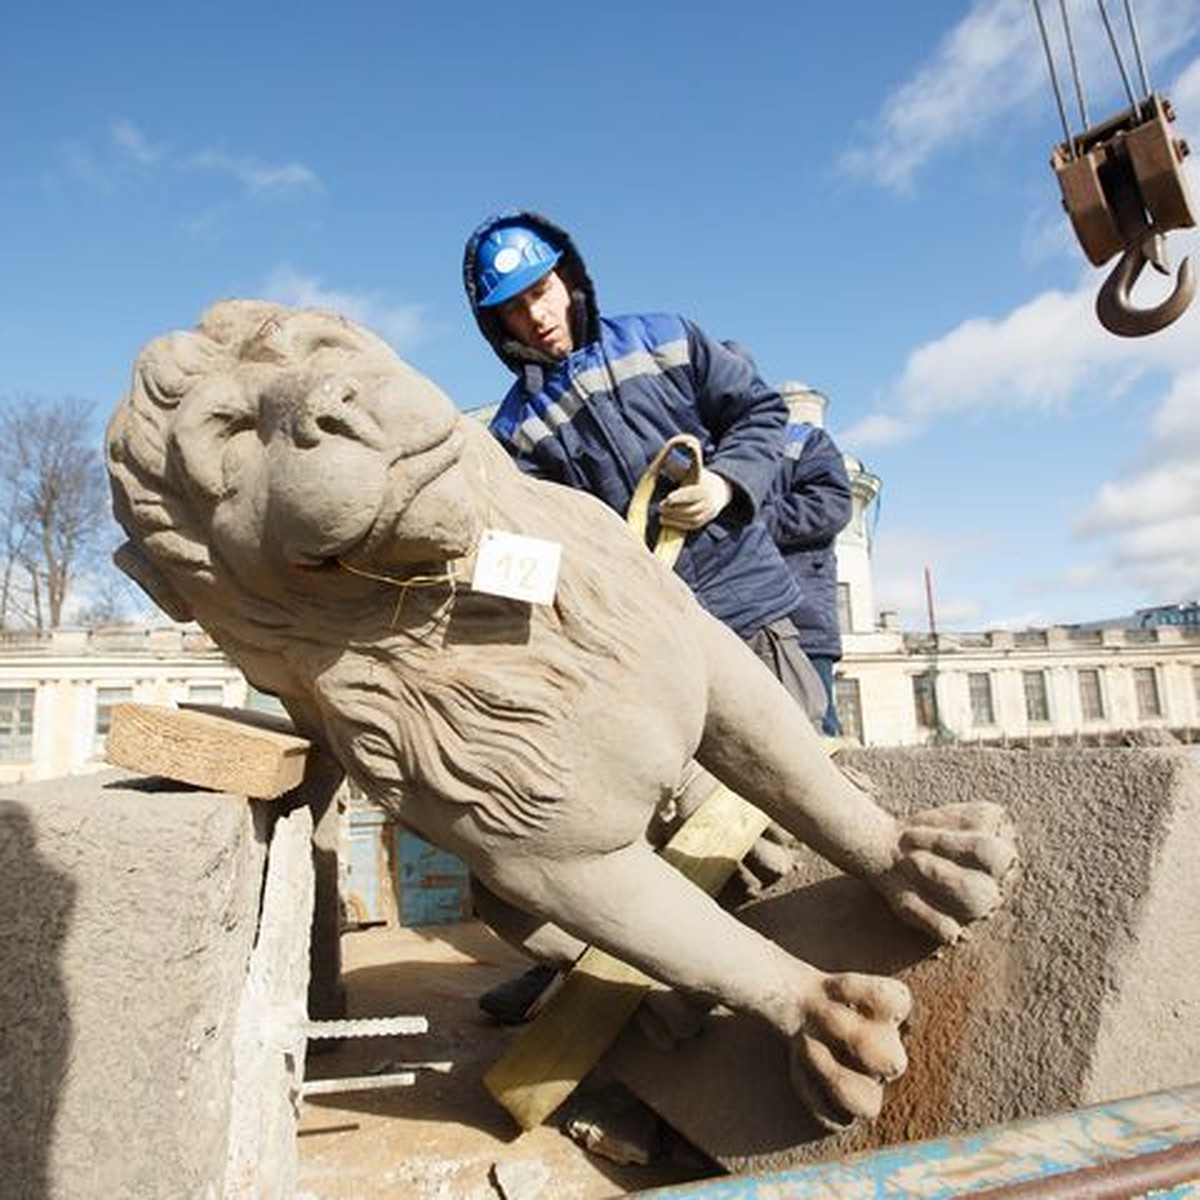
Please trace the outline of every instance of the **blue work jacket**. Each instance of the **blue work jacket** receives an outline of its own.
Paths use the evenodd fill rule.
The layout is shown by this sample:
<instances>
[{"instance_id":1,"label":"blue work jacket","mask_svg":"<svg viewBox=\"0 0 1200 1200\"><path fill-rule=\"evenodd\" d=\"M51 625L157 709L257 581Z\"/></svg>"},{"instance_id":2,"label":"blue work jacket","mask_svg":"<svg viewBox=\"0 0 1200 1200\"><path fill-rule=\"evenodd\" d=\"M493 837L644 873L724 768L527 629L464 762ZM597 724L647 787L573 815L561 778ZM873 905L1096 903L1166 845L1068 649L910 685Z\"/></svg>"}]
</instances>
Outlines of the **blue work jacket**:
<instances>
[{"instance_id":1,"label":"blue work jacket","mask_svg":"<svg viewBox=\"0 0 1200 1200\"><path fill-rule=\"evenodd\" d=\"M835 539L852 518L852 493L843 455L831 436L819 427L798 421L788 427L784 460L762 507L763 520L799 583L803 599L791 615L800 635L800 646L812 657L841 658L842 644L838 619Z\"/></svg>"}]
</instances>

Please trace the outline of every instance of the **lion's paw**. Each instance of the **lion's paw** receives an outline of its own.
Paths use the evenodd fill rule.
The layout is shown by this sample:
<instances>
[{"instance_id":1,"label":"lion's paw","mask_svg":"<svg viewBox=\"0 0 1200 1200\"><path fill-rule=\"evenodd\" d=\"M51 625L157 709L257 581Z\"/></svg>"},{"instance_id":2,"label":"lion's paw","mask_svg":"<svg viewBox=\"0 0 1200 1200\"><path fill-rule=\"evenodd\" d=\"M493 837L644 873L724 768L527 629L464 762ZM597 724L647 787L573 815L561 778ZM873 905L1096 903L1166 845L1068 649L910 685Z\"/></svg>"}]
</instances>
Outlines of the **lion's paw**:
<instances>
[{"instance_id":1,"label":"lion's paw","mask_svg":"<svg viewBox=\"0 0 1200 1200\"><path fill-rule=\"evenodd\" d=\"M895 864L877 883L898 916L942 942L950 944L962 938L968 925L991 915L1007 901L1019 871L1019 857L1013 823L1004 807L990 802L972 802L925 810L902 819Z\"/></svg>"},{"instance_id":2,"label":"lion's paw","mask_svg":"<svg viewBox=\"0 0 1200 1200\"><path fill-rule=\"evenodd\" d=\"M901 981L879 976L847 973L824 976L817 995L805 1005L804 1025L791 1039L790 1068L793 1088L822 1126L833 1132L849 1127L856 1119L877 1117L882 1105L885 1084L902 1075L908 1063L899 1031L911 1008L911 993Z\"/></svg>"}]
</instances>

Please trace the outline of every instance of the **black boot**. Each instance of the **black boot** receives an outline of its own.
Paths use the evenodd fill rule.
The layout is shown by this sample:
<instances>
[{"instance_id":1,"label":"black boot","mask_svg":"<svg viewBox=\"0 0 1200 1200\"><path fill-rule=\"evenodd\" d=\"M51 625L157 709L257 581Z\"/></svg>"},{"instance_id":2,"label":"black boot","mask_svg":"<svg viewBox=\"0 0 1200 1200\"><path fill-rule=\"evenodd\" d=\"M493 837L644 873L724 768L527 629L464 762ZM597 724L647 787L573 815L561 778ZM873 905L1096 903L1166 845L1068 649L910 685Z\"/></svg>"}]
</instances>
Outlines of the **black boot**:
<instances>
[{"instance_id":1,"label":"black boot","mask_svg":"<svg viewBox=\"0 0 1200 1200\"><path fill-rule=\"evenodd\" d=\"M524 1023L532 1019L540 1008L548 990L559 974L558 968L547 963L539 963L515 979L505 982L479 996L478 1004L481 1009L504 1024L514 1025Z\"/></svg>"}]
</instances>

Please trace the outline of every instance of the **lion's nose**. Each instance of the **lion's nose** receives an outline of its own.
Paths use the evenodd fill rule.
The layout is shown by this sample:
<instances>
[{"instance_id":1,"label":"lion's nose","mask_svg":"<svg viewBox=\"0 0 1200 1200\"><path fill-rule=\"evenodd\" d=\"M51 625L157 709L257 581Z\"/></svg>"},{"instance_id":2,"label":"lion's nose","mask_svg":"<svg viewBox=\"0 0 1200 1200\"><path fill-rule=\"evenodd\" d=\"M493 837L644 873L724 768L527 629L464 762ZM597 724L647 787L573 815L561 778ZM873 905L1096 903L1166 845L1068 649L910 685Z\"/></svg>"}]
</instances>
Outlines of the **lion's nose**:
<instances>
[{"instance_id":1,"label":"lion's nose","mask_svg":"<svg viewBox=\"0 0 1200 1200\"><path fill-rule=\"evenodd\" d=\"M302 434L313 439L314 444L324 436L354 436L357 428L355 400L360 389L357 381L350 377L328 376L320 380L310 394L308 403L305 407L306 421L302 430L297 429L297 441Z\"/></svg>"},{"instance_id":2,"label":"lion's nose","mask_svg":"<svg viewBox=\"0 0 1200 1200\"><path fill-rule=\"evenodd\" d=\"M279 423L289 434L293 444L300 448L312 449L329 437L361 437L364 431L358 428L362 421L355 402L359 389L357 382L352 378L329 375L324 377L297 391L280 406Z\"/></svg>"}]
</instances>

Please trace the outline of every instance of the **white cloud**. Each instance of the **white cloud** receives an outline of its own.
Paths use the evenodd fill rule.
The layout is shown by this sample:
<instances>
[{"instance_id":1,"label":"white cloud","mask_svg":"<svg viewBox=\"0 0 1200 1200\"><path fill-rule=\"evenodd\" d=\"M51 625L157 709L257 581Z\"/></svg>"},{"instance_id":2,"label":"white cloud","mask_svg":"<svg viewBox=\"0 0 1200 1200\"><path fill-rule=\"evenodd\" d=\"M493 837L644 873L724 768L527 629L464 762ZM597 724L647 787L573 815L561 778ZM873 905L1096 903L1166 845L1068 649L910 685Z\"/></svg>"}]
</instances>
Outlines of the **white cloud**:
<instances>
[{"instance_id":1,"label":"white cloud","mask_svg":"<svg viewBox=\"0 0 1200 1200\"><path fill-rule=\"evenodd\" d=\"M58 147L57 156L66 176L104 195L113 196L123 187L143 177L149 169L158 165L165 151L151 143L133 122L125 118L117 118L110 124L107 139L95 146L73 140Z\"/></svg>"},{"instance_id":2,"label":"white cloud","mask_svg":"<svg viewBox=\"0 0 1200 1200\"><path fill-rule=\"evenodd\" d=\"M1073 292L1050 291L1042 293L1000 318L969 318L943 336L912 351L897 382L889 392L882 409L841 434L844 442L865 448L919 435L930 420L953 413L981 409L1055 412L1074 403L1081 394L1090 399L1122 397L1140 379L1155 371L1175 373L1200 369L1200 301L1171 326L1149 338L1124 339L1108 334L1094 315L1094 299L1101 275L1090 273L1087 281ZM1174 399L1161 419L1178 423L1186 411L1186 397ZM1200 381L1186 384L1186 395L1200 386ZM1157 298L1139 297L1139 302L1153 304Z\"/></svg>"},{"instance_id":3,"label":"white cloud","mask_svg":"<svg viewBox=\"0 0 1200 1200\"><path fill-rule=\"evenodd\" d=\"M1147 529L1178 521L1183 516L1200 512L1200 462L1167 460L1148 467L1142 471L1119 480L1103 482L1094 500L1076 526L1077 532L1084 536L1133 529L1130 545L1149 536Z\"/></svg>"},{"instance_id":4,"label":"white cloud","mask_svg":"<svg viewBox=\"0 0 1200 1200\"><path fill-rule=\"evenodd\" d=\"M1073 264L1079 262L1080 248L1069 220L1065 216L1056 187L1047 198L1032 205L1023 223L1020 236L1021 257L1023 262L1033 265L1038 265L1054 260L1066 260Z\"/></svg>"},{"instance_id":5,"label":"white cloud","mask_svg":"<svg viewBox=\"0 0 1200 1200\"><path fill-rule=\"evenodd\" d=\"M135 122L120 116L111 122L105 142L93 145L76 140L59 147L58 158L67 175L106 195L144 179L151 170L173 173L202 170L224 175L235 181L246 195L260 197L320 189L320 179L311 168L301 162L265 163L251 156L235 156L212 148L176 155L164 144L153 142Z\"/></svg>"},{"instance_id":6,"label":"white cloud","mask_svg":"<svg viewBox=\"0 0 1200 1200\"><path fill-rule=\"evenodd\" d=\"M984 121L1032 93L1036 79L1033 54L1035 34L1026 0L984 0L973 5L971 11L948 33L931 58L884 100L880 113L860 142L844 151L840 164L847 173L899 191L909 186L916 171L942 147L977 132Z\"/></svg>"},{"instance_id":7,"label":"white cloud","mask_svg":"<svg viewBox=\"0 0 1200 1200\"><path fill-rule=\"evenodd\" d=\"M1045 292L1001 319L970 318L939 340L917 348L909 357L894 394L904 411L919 419L958 409L998 405L1040 408L1055 407L1078 386L1082 376L1121 350L1108 340L1090 315L1091 297L1083 290L1073 293Z\"/></svg>"},{"instance_id":8,"label":"white cloud","mask_svg":"<svg viewBox=\"0 0 1200 1200\"><path fill-rule=\"evenodd\" d=\"M901 416L878 414L867 417L844 430L839 430L837 436L839 443L859 447L882 446L905 440L914 435L910 423Z\"/></svg>"},{"instance_id":9,"label":"white cloud","mask_svg":"<svg viewBox=\"0 0 1200 1200\"><path fill-rule=\"evenodd\" d=\"M152 144L138 127L130 120L119 118L110 125L110 140L117 149L143 167L148 167L160 162L165 152L163 148Z\"/></svg>"},{"instance_id":10,"label":"white cloud","mask_svg":"<svg viewBox=\"0 0 1200 1200\"><path fill-rule=\"evenodd\" d=\"M1026 586L1028 591L1043 587L1064 588L1068 590L1083 592L1089 591L1107 582L1111 568L1109 564L1102 560L1090 560L1074 563L1063 569L1050 584L1034 582Z\"/></svg>"},{"instance_id":11,"label":"white cloud","mask_svg":"<svg viewBox=\"0 0 1200 1200\"><path fill-rule=\"evenodd\" d=\"M1184 129L1195 129L1200 128L1196 123L1200 118L1200 58L1187 65L1171 86L1168 94L1178 115L1177 120Z\"/></svg>"},{"instance_id":12,"label":"white cloud","mask_svg":"<svg viewBox=\"0 0 1200 1200\"><path fill-rule=\"evenodd\" d=\"M328 287L319 277L304 275L285 263L271 273L263 288L264 298L295 306L328 309L369 328L382 337L400 354L411 353L428 335L429 331L421 304L391 305L370 293L355 293Z\"/></svg>"},{"instance_id":13,"label":"white cloud","mask_svg":"<svg viewBox=\"0 0 1200 1200\"><path fill-rule=\"evenodd\" d=\"M945 339L922 348L912 355L896 394L902 399L910 433L932 418L953 419L954 412L973 407L1044 409L1053 404L1094 405L1105 389L1117 395L1131 387L1131 380L1154 371L1167 374L1169 382L1152 409L1143 444L1129 446L1129 471L1096 482L1092 500L1081 511L1068 532L1077 545L1094 544L1088 561L1071 563L1051 578L1029 579L1017 585L1017 592L1037 598L1043 610L1034 623L1043 624L1078 610L1079 598L1098 593L1127 596L1136 604L1183 601L1200 596L1200 400L1200 303L1169 330L1146 339L1122 340L1100 332L1095 338L1055 319L1071 298L1042 296L1006 318L991 322L967 322ZM952 578L969 578L952 546L935 558ZM861 428L870 433L871 422L905 424L905 420L887 416L868 419ZM1056 356L1049 368L1032 360L1041 355ZM1094 318L1078 324L1096 328ZM989 616L988 625L1005 624Z\"/></svg>"},{"instance_id":14,"label":"white cloud","mask_svg":"<svg viewBox=\"0 0 1200 1200\"><path fill-rule=\"evenodd\" d=\"M872 568L876 605L879 611L895 611L900 615L902 627L909 629L928 628L929 608L924 571L929 568L935 620L938 625L965 625L978 618L982 607L976 598L941 592L939 580L944 571L946 578L958 573L973 560L986 555L995 540L990 534L970 535L959 533L948 535L920 533L912 530L892 529L877 541L872 552Z\"/></svg>"},{"instance_id":15,"label":"white cloud","mask_svg":"<svg viewBox=\"0 0 1200 1200\"><path fill-rule=\"evenodd\" d=\"M967 15L948 32L929 59L885 98L874 121L861 127L857 140L843 151L839 164L845 173L895 191L909 190L917 173L938 153L983 138L993 126L1016 111L1055 103L1036 22L1029 0L976 0ZM1073 6L1072 31L1090 123L1098 121L1126 103L1105 30L1097 12ZM1153 86L1153 66L1183 46L1200 27L1200 0L1143 0L1137 15L1141 45ZM1042 4L1069 125L1074 133L1082 128L1057 6L1047 0ZM1125 23L1114 18L1114 29L1135 94L1142 91ZM1190 105L1200 83L1187 74L1179 81ZM1184 100L1175 98L1181 112Z\"/></svg>"},{"instance_id":16,"label":"white cloud","mask_svg":"<svg viewBox=\"0 0 1200 1200\"><path fill-rule=\"evenodd\" d=\"M1152 431L1155 441L1165 446L1172 446L1176 454L1200 455L1200 369L1183 372L1174 380L1153 419Z\"/></svg>"},{"instance_id":17,"label":"white cloud","mask_svg":"<svg viewBox=\"0 0 1200 1200\"><path fill-rule=\"evenodd\" d=\"M991 615L1003 599L992 593L975 611L988 613L987 626L1071 619L1101 594L1115 611L1086 615L1117 616L1122 607L1200 598L1200 369L1200 300L1175 324L1147 339L1120 339L1103 331L1092 312L1095 283L1091 277L1073 292L1046 292L1001 317L969 319L939 339L914 349L880 411L837 437L844 444L859 449L919 435L931 422L956 420L968 411L1094 411L1108 398L1135 399L1148 410L1142 443L1128 445L1125 470L1094 483L1092 495L1066 533L1086 560L1064 548L1064 566L1051 576L1004 581L1008 595L1029 597L1038 608L1009 622ZM968 540L888 532L876 544L876 586L880 607L901 610L909 627L920 627L925 621L920 585L920 564L932 563L958 591L938 603L939 620L961 628L972 619L972 601L960 594L963 586L986 588L988 553Z\"/></svg>"},{"instance_id":18,"label":"white cloud","mask_svg":"<svg viewBox=\"0 0 1200 1200\"><path fill-rule=\"evenodd\" d=\"M1200 599L1200 568L1195 549L1200 540L1200 515L1187 514L1160 521L1150 520L1132 526L1113 540L1109 554L1109 569L1155 603L1175 603Z\"/></svg>"},{"instance_id":19,"label":"white cloud","mask_svg":"<svg viewBox=\"0 0 1200 1200\"><path fill-rule=\"evenodd\" d=\"M1200 544L1200 367L1176 376L1150 420L1147 439L1137 458L1137 465L1123 476L1101 482L1092 501L1075 523L1074 536L1108 544L1109 570L1150 596L1170 602L1200 598L1200 558L1195 550Z\"/></svg>"},{"instance_id":20,"label":"white cloud","mask_svg":"<svg viewBox=\"0 0 1200 1200\"><path fill-rule=\"evenodd\" d=\"M238 158L217 150L204 150L188 156L184 164L187 168L212 171L229 175L239 182L253 196L319 187L319 181L315 173L303 164L294 162L277 165L264 164L249 157Z\"/></svg>"},{"instance_id":21,"label":"white cloud","mask_svg":"<svg viewBox=\"0 0 1200 1200\"><path fill-rule=\"evenodd\" d=\"M930 425L972 413L1090 411L1115 400L1134 399L1150 411L1143 442L1129 445L1125 468L1108 479L1098 478L1068 533L1080 554L1064 548L1062 567L1042 578L1006 579L978 546L951 538L888 530L875 547L876 589L880 607L900 610L911 629L926 623L921 565L932 564L949 594L935 598L940 625L964 627L983 611L989 627L1068 620L1099 597L1118 614L1122 606L1188 600L1200 594L1200 300L1175 324L1147 339L1121 339L1104 331L1094 313L1095 296L1112 262L1097 270L1085 265L1075 286L1041 293L999 316L976 316L912 351L877 411L837 437L844 444L864 449L918 436ZM1049 94L1040 45L1029 43L1018 22L1037 32L1027 0L978 0L926 64L888 98L873 129L847 155L843 165L885 186L903 190L930 159L981 133L999 118ZM1151 66L1176 50L1200 28L1200 0L1156 0L1138 9L1144 50L1152 49ZM1026 226L1026 256L1042 259L1063 250L1081 256L1070 226L1060 213L1037 213ZM1179 112L1178 137L1200 130L1188 114L1200 114L1200 64L1189 63L1167 90ZM1105 75L1117 77L1094 10L1089 15L1095 27L1077 47L1087 80L1095 77L1101 51ZM1151 307L1174 285L1146 271L1134 290L1134 305ZM1196 231L1174 231L1168 239L1173 263L1198 246ZM1092 118L1108 115L1125 101L1105 106L1092 97ZM994 616L997 608L1021 609L1032 607L1007 621ZM1196 161L1188 158L1185 168L1196 196ZM975 605L964 586L987 601ZM987 591L989 577L1000 587Z\"/></svg>"},{"instance_id":22,"label":"white cloud","mask_svg":"<svg viewBox=\"0 0 1200 1200\"><path fill-rule=\"evenodd\" d=\"M1079 546L1094 544L1088 560L1070 562L1052 578L1029 579L1014 585L1017 593L1037 598L1042 611L1020 618L1042 624L1078 609L1079 598L1098 592L1130 596L1134 604L1183 601L1200 596L1200 377L1200 301L1170 329L1145 339L1118 339L1102 331L1090 311L1091 287L1072 293L1045 293L1000 319L966 321L947 336L914 350L891 396L894 411L876 414L839 438L858 449L873 432L879 445L900 431L915 437L933 419L950 420L965 410L1019 408L1032 411L1097 404L1104 395L1122 396L1139 379L1166 378L1161 391L1145 398L1152 406L1143 444L1129 446L1129 469L1114 478L1097 480L1091 501L1081 510L1068 533ZM948 579L971 579L971 560L982 562L980 545L969 541L889 533L877 546L877 590L881 606L902 610L909 624L923 621L918 564L937 563ZM955 595L939 606L942 621L960 626L971 618L970 601ZM1009 623L989 616L988 626Z\"/></svg>"},{"instance_id":23,"label":"white cloud","mask_svg":"<svg viewBox=\"0 0 1200 1200\"><path fill-rule=\"evenodd\" d=\"M1114 259L1098 270L1086 266L1073 291L1046 290L1003 316L969 318L944 335L913 350L882 408L843 434L846 441L864 447L885 445L919 434L926 422L943 414L970 409L1002 408L1049 411L1071 404L1077 395L1114 398L1125 394L1140 377L1157 370L1182 374L1200 368L1199 302L1174 325L1148 338L1124 339L1108 334L1095 317L1095 296L1114 263ZM1056 246L1082 257L1069 223L1059 210L1054 225L1041 212L1027 227L1025 249L1028 257L1045 257ZM1200 23L1200 0L1164 0L1148 6L1143 29L1173 14L1189 32ZM1152 307L1166 297L1176 281L1146 269L1133 289L1134 306ZM1013 17L1006 4L989 1L977 4L958 29L967 43L979 35L976 23ZM1200 61L1190 62L1175 82L1176 107L1193 106L1200 115ZM1200 252L1200 239L1194 229L1170 231L1167 248L1173 265ZM1159 419L1172 424L1172 436L1179 436L1179 422L1191 400L1169 398ZM1189 157L1183 165L1191 196L1200 195L1200 163ZM1165 44L1177 45L1182 35L1176 28ZM1186 384L1189 394L1200 386L1196 381ZM1181 134L1188 133L1180 116Z\"/></svg>"},{"instance_id":24,"label":"white cloud","mask_svg":"<svg viewBox=\"0 0 1200 1200\"><path fill-rule=\"evenodd\" d=\"M1073 532L1080 538L1108 542L1109 569L1147 594L1171 602L1200 598L1200 456L1200 367L1176 376L1156 409L1135 467L1122 476L1101 482L1090 504L1077 520Z\"/></svg>"},{"instance_id":25,"label":"white cloud","mask_svg":"<svg viewBox=\"0 0 1200 1200\"><path fill-rule=\"evenodd\" d=\"M107 161L90 147L76 141L69 141L58 146L55 154L63 176L103 195L113 195L117 189L119 181L119 173L111 162Z\"/></svg>"}]
</instances>

